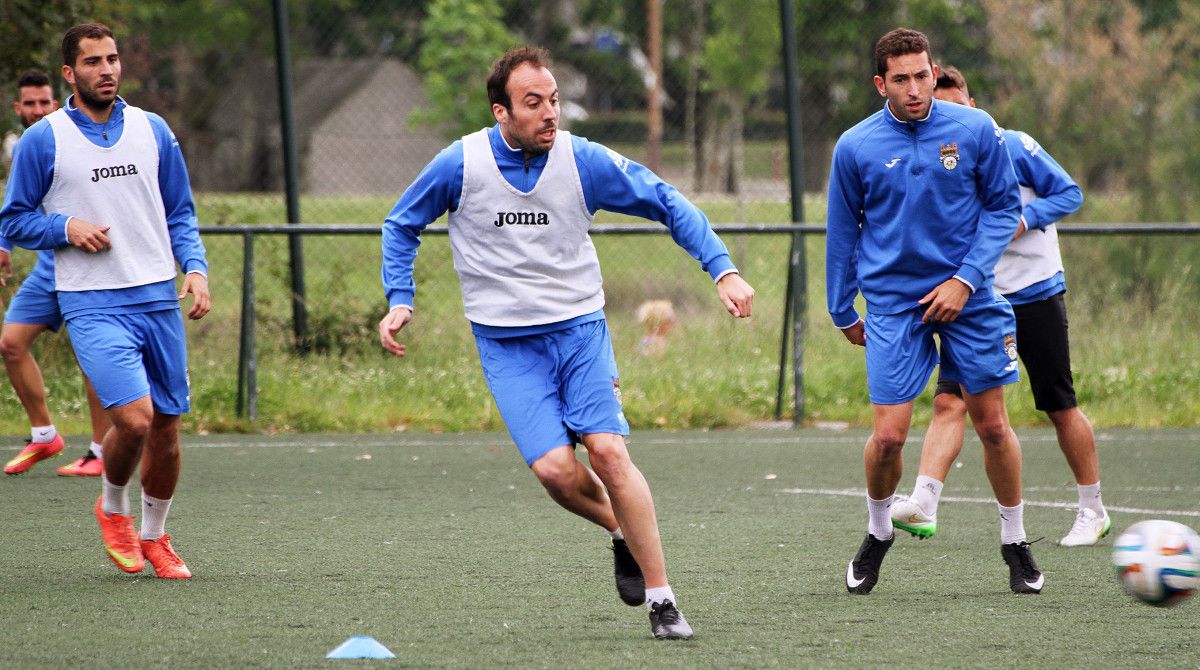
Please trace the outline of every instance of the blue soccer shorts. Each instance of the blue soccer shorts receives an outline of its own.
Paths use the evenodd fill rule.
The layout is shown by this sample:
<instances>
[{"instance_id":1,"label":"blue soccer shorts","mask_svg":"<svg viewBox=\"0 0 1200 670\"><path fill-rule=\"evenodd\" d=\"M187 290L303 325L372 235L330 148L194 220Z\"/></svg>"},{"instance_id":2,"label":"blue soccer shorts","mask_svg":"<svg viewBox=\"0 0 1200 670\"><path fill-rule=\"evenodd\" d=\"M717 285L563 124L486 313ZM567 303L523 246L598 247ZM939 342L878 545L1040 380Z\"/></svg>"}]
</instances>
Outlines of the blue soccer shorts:
<instances>
[{"instance_id":1,"label":"blue soccer shorts","mask_svg":"<svg viewBox=\"0 0 1200 670\"><path fill-rule=\"evenodd\" d=\"M526 463L530 465L556 447L576 444L579 435L598 433L628 434L629 430L621 405L618 371L606 322L601 319L550 333L499 339L475 336L485 378L508 430Z\"/></svg>"},{"instance_id":2,"label":"blue soccer shorts","mask_svg":"<svg viewBox=\"0 0 1200 670\"><path fill-rule=\"evenodd\" d=\"M71 341L80 366L91 381L104 407L122 406L150 394L155 411L162 414L177 415L189 412L190 402L185 335L180 309L170 309L150 312L113 314L85 314L71 317L67 323Z\"/></svg>"},{"instance_id":3,"label":"blue soccer shorts","mask_svg":"<svg viewBox=\"0 0 1200 670\"><path fill-rule=\"evenodd\" d=\"M872 403L890 405L910 402L922 393L939 358L934 333L940 338L942 374L947 378L956 380L971 394L1016 382L1019 377L1017 358L1016 323L1012 307L1002 296L993 293L987 298L969 300L957 318L949 323L921 323L926 306L890 315L867 314L866 323L866 357L869 395Z\"/></svg>"},{"instance_id":4,"label":"blue soccer shorts","mask_svg":"<svg viewBox=\"0 0 1200 670\"><path fill-rule=\"evenodd\" d=\"M43 325L52 331L58 331L62 324L63 320L56 294L53 270L47 271L40 259L11 300L4 315L4 323Z\"/></svg>"}]
</instances>

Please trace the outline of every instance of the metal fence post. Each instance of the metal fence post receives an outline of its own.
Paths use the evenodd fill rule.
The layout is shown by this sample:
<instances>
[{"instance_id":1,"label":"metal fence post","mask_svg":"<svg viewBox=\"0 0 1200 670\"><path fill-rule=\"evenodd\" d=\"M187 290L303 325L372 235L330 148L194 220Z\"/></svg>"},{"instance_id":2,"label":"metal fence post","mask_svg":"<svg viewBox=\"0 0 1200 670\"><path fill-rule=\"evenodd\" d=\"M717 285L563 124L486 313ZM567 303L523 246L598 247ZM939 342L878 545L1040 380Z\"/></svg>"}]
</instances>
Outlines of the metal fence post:
<instances>
[{"instance_id":1,"label":"metal fence post","mask_svg":"<svg viewBox=\"0 0 1200 670\"><path fill-rule=\"evenodd\" d=\"M780 0L780 12L787 111L790 178L791 214L792 224L804 224L804 189L801 123L799 97L799 78L793 0ZM793 426L800 427L804 416L803 353L807 305L806 260L806 237L800 232L793 232L789 263L788 293L786 297L792 335L792 351L794 390ZM781 370L780 385L782 390L782 371L786 364L786 347L781 352L780 366ZM783 342L787 341L788 321L785 315ZM777 407L777 417L781 414Z\"/></svg>"},{"instance_id":2,"label":"metal fence post","mask_svg":"<svg viewBox=\"0 0 1200 670\"><path fill-rule=\"evenodd\" d=\"M246 231L243 235L243 274L240 331L237 402L237 416L245 415L252 422L256 420L257 412L256 361L255 315L254 234Z\"/></svg>"},{"instance_id":3,"label":"metal fence post","mask_svg":"<svg viewBox=\"0 0 1200 670\"><path fill-rule=\"evenodd\" d=\"M301 217L299 198L299 172L295 136L287 13L286 0L273 0L276 51L276 66L284 160L287 216L289 224L301 224ZM289 235L289 247L291 263L294 344L301 353L307 353L309 346L302 241L300 235Z\"/></svg>"}]
</instances>

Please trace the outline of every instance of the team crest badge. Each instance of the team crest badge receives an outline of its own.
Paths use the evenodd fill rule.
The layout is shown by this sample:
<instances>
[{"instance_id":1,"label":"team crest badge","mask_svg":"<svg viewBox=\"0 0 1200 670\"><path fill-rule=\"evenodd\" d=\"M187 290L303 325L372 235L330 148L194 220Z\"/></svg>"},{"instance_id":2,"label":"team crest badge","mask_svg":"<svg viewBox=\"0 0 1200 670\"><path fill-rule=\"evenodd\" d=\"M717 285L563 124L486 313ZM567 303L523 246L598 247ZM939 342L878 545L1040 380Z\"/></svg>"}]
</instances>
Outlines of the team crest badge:
<instances>
[{"instance_id":1,"label":"team crest badge","mask_svg":"<svg viewBox=\"0 0 1200 670\"><path fill-rule=\"evenodd\" d=\"M1018 356L1017 351L1017 347L1015 337L1013 334L1006 334L1004 337L1004 348L1005 352L1011 361L1016 361Z\"/></svg>"},{"instance_id":2,"label":"team crest badge","mask_svg":"<svg viewBox=\"0 0 1200 670\"><path fill-rule=\"evenodd\" d=\"M956 167L960 158L958 153L957 142L953 142L949 144L940 145L940 161L945 169L953 171Z\"/></svg>"},{"instance_id":3,"label":"team crest badge","mask_svg":"<svg viewBox=\"0 0 1200 670\"><path fill-rule=\"evenodd\" d=\"M612 382L614 391L614 395L618 403L618 404L622 404L623 400L619 380L616 376L611 378Z\"/></svg>"}]
</instances>

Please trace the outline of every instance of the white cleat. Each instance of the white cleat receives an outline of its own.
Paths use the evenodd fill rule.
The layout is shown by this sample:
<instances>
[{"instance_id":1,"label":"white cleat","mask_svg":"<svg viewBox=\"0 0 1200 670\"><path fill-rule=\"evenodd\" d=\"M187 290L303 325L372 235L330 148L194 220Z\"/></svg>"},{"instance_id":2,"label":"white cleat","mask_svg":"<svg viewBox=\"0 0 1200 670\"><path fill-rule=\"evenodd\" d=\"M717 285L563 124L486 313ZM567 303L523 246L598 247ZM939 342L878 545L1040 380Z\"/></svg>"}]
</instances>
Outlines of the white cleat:
<instances>
[{"instance_id":1,"label":"white cleat","mask_svg":"<svg viewBox=\"0 0 1200 670\"><path fill-rule=\"evenodd\" d=\"M891 523L894 528L905 531L921 539L932 537L937 531L936 515L927 515L913 499L908 497L897 496L891 507Z\"/></svg>"},{"instance_id":2,"label":"white cleat","mask_svg":"<svg viewBox=\"0 0 1200 670\"><path fill-rule=\"evenodd\" d=\"M1080 508L1069 533L1059 541L1059 545L1067 547L1095 545L1098 541L1110 532L1112 525L1111 519L1105 510L1103 517L1090 508Z\"/></svg>"}]
</instances>

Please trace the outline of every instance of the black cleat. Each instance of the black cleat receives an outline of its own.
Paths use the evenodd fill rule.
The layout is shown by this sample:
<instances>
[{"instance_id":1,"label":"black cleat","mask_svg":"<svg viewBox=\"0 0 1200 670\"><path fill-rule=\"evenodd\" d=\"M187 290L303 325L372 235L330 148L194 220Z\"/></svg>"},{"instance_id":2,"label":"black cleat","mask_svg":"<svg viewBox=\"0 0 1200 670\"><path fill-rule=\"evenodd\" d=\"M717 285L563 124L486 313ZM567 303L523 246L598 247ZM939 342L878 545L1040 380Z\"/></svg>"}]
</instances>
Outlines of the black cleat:
<instances>
[{"instance_id":1,"label":"black cleat","mask_svg":"<svg viewBox=\"0 0 1200 670\"><path fill-rule=\"evenodd\" d=\"M1014 593L1039 594L1044 586L1044 576L1040 571L1030 549L1030 543L1022 541L1018 543L1002 544L1001 551L1002 556L1009 568L1010 576L1010 588Z\"/></svg>"},{"instance_id":2,"label":"black cleat","mask_svg":"<svg viewBox=\"0 0 1200 670\"><path fill-rule=\"evenodd\" d=\"M677 609L672 601L668 600L652 604L649 613L653 636L657 639L690 639L693 635L692 629L685 619L682 613Z\"/></svg>"},{"instance_id":3,"label":"black cleat","mask_svg":"<svg viewBox=\"0 0 1200 670\"><path fill-rule=\"evenodd\" d=\"M645 603L645 584L642 572L624 540L613 539L612 548L614 555L614 572L617 591L620 598L626 605L637 606Z\"/></svg>"},{"instance_id":4,"label":"black cleat","mask_svg":"<svg viewBox=\"0 0 1200 670\"><path fill-rule=\"evenodd\" d=\"M861 594L869 594L878 580L880 569L883 559L893 542L895 537L885 540L880 540L868 533L855 556L848 566L846 574L846 588L850 593Z\"/></svg>"}]
</instances>

